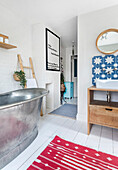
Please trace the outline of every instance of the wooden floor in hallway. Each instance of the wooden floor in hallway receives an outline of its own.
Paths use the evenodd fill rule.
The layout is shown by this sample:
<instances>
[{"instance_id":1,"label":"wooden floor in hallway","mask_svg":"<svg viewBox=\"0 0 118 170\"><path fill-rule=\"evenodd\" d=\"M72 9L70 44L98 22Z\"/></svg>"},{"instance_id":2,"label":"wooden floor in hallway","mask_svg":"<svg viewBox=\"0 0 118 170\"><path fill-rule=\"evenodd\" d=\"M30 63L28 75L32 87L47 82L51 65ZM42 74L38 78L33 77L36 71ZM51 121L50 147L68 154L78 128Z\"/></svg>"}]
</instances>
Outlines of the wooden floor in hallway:
<instances>
[{"instance_id":1,"label":"wooden floor in hallway","mask_svg":"<svg viewBox=\"0 0 118 170\"><path fill-rule=\"evenodd\" d=\"M15 159L4 168L2 169L5 170L26 170L30 165L45 148L53 138L57 135L64 139L65 139L78 144L92 148L103 152L118 156L118 129L114 129L106 127L95 125L92 126L91 132L89 136L87 134L87 123L83 121L79 121L64 117L52 115L46 115L42 117L41 116L38 125L39 129L39 133L37 137L27 149L23 152Z\"/></svg>"}]
</instances>

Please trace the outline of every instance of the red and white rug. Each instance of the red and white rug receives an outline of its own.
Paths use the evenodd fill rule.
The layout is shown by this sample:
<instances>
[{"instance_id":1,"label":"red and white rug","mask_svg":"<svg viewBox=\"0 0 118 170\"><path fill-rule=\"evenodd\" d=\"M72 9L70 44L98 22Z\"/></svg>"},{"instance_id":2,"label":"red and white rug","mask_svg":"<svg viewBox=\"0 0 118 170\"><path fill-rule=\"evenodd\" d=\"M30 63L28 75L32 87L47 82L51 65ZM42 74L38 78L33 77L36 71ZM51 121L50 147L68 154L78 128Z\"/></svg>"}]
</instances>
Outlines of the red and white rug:
<instances>
[{"instance_id":1,"label":"red and white rug","mask_svg":"<svg viewBox=\"0 0 118 170\"><path fill-rule=\"evenodd\" d=\"M29 170L118 170L118 157L114 156L91 149L87 147L82 146L62 139L60 137L56 136L50 143L46 148L38 157L32 164L28 169Z\"/></svg>"}]
</instances>

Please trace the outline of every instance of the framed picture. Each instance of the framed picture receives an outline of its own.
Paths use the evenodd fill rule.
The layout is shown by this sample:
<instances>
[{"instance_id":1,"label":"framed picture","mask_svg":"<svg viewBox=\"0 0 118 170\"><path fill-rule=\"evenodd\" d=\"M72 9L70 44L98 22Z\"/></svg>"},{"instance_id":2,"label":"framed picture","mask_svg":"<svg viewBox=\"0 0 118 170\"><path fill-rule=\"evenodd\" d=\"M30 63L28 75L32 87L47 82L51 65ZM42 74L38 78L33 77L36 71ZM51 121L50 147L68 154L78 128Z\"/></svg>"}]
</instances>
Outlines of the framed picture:
<instances>
[{"instance_id":1,"label":"framed picture","mask_svg":"<svg viewBox=\"0 0 118 170\"><path fill-rule=\"evenodd\" d=\"M48 29L46 27L46 70L55 71L60 71L60 37L58 36L54 33Z\"/></svg>"}]
</instances>

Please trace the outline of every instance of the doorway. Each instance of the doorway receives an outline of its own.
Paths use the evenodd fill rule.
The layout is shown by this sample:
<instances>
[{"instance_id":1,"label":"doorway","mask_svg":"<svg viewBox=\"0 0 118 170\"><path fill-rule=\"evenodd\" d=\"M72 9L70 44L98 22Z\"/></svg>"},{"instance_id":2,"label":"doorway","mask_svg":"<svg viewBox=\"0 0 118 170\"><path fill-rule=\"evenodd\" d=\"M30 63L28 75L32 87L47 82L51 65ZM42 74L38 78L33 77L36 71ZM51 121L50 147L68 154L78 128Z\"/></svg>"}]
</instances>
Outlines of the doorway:
<instances>
[{"instance_id":1,"label":"doorway","mask_svg":"<svg viewBox=\"0 0 118 170\"><path fill-rule=\"evenodd\" d=\"M75 44L70 47L65 49L65 55L61 60L61 74L63 74L64 78L63 78L64 80L65 90L63 94L63 99L61 96L61 102L62 106L65 105L63 106L68 106L68 107L71 111L72 113L73 111L73 118L75 118L77 114L77 62L78 58L76 50L77 49L75 45ZM61 79L61 87L63 82L62 81L62 76ZM71 110L71 106L73 109ZM67 112L69 112L68 110ZM66 115L68 115L67 113Z\"/></svg>"}]
</instances>

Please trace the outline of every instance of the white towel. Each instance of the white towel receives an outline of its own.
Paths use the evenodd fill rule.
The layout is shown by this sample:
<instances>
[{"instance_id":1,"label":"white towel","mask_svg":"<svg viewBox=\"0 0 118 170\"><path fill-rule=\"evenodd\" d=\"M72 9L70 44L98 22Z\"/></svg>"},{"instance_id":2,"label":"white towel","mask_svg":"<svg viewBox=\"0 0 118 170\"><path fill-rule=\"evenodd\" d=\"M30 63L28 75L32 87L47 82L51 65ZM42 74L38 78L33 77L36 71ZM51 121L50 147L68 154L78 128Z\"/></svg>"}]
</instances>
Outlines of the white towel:
<instances>
[{"instance_id":1,"label":"white towel","mask_svg":"<svg viewBox=\"0 0 118 170\"><path fill-rule=\"evenodd\" d=\"M37 88L37 84L35 79L27 79L27 88Z\"/></svg>"}]
</instances>

